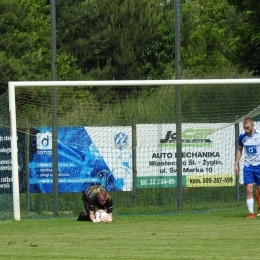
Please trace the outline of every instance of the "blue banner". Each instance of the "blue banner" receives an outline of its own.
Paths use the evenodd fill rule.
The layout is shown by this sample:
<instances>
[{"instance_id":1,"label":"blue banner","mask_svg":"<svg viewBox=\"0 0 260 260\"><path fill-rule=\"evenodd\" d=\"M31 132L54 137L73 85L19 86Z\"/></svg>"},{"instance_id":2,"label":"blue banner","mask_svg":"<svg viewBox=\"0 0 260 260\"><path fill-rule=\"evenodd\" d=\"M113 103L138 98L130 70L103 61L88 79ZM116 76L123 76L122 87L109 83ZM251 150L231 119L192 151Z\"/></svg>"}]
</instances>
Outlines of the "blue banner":
<instances>
[{"instance_id":1,"label":"blue banner","mask_svg":"<svg viewBox=\"0 0 260 260\"><path fill-rule=\"evenodd\" d=\"M79 192L92 185L97 184L101 184L109 191L121 191L124 184L122 179L114 177L113 170L110 169L84 127L58 127L57 131L58 139L57 143L58 163L58 188L59 192ZM48 127L37 127L39 128L34 128L35 134L31 141L30 154L30 161L29 165L30 175L29 183L31 193L47 193L52 192L53 188L52 182L53 177L52 148L52 129Z\"/></svg>"}]
</instances>

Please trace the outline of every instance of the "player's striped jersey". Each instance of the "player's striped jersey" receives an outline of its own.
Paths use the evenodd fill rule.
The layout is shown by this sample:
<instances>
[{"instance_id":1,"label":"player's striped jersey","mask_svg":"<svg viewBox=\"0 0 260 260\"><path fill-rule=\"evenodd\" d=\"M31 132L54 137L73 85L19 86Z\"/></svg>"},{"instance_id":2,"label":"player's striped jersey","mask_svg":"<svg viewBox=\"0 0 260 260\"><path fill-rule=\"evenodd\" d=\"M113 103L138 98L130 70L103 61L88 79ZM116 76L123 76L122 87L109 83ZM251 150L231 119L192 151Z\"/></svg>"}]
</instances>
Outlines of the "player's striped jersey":
<instances>
[{"instance_id":1,"label":"player's striped jersey","mask_svg":"<svg viewBox=\"0 0 260 260\"><path fill-rule=\"evenodd\" d=\"M83 191L82 195L82 199L85 206L91 211L95 211L95 207L99 208L97 209L101 209L105 210L106 208L107 213L112 213L113 209L113 201L109 194L107 200L104 205L99 204L98 195L100 191L105 189L101 186L97 185L93 186L91 186L84 191Z\"/></svg>"},{"instance_id":2,"label":"player's striped jersey","mask_svg":"<svg viewBox=\"0 0 260 260\"><path fill-rule=\"evenodd\" d=\"M249 136L244 132L239 135L238 141L238 145L244 147L244 165L247 166L251 166L249 165L255 166L260 165L260 133L259 131L255 129L254 132L255 133L251 136Z\"/></svg>"}]
</instances>

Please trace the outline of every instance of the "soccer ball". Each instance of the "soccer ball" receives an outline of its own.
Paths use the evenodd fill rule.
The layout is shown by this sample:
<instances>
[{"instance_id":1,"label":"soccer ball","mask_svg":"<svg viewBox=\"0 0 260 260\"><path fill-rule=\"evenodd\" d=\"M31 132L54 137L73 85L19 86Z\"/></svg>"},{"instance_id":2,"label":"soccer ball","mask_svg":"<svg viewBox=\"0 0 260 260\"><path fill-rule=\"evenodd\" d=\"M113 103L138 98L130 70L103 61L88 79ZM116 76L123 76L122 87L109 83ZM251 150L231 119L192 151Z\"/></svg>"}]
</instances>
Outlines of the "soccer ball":
<instances>
[{"instance_id":1,"label":"soccer ball","mask_svg":"<svg viewBox=\"0 0 260 260\"><path fill-rule=\"evenodd\" d=\"M95 214L95 221L93 222L111 222L111 218L110 217L106 212L107 211L102 210L98 210Z\"/></svg>"}]
</instances>

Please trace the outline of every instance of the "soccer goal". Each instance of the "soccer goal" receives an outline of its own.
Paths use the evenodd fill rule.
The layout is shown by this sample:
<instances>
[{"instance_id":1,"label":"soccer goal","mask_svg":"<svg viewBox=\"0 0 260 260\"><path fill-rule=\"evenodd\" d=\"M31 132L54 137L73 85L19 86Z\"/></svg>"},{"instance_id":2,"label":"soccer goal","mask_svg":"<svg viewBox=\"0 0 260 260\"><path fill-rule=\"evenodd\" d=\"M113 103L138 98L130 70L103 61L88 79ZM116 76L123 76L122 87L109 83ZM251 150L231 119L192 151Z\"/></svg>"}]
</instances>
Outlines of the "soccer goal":
<instances>
[{"instance_id":1,"label":"soccer goal","mask_svg":"<svg viewBox=\"0 0 260 260\"><path fill-rule=\"evenodd\" d=\"M253 118L258 126L260 107L260 79L206 79L202 80L144 80L122 81L50 81L28 82L8 82L9 114L6 110L6 94L1 99L2 120L1 125L1 160L0 193L5 200L12 193L14 219L19 221L22 216L40 216L46 214L54 214L56 209L59 214L75 214L82 209L80 193L90 185L99 184L104 186L112 195L115 201L117 213L134 213L138 214L171 212L179 209L176 205L179 195L183 201L182 209L201 210L210 207L226 206L222 202L236 204L239 199L237 196L242 180L235 177L233 173L237 134L242 130L241 123L244 117L249 116ZM181 105L176 104L175 87L181 87ZM176 115L179 111L181 125L177 127ZM0 200L1 211L8 211L4 207L4 202ZM182 141L178 144L178 131ZM181 169L177 167L181 159ZM182 192L178 194L178 184ZM11 156L7 151L9 145Z\"/></svg>"}]
</instances>

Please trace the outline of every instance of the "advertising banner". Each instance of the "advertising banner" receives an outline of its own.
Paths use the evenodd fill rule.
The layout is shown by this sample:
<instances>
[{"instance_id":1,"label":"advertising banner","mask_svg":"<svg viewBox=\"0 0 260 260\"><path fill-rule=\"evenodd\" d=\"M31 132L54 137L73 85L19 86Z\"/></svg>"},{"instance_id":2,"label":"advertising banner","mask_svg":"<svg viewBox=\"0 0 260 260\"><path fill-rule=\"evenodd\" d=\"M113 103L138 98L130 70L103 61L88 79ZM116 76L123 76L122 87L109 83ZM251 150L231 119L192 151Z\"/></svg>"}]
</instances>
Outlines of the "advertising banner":
<instances>
[{"instance_id":1,"label":"advertising banner","mask_svg":"<svg viewBox=\"0 0 260 260\"><path fill-rule=\"evenodd\" d=\"M59 192L78 192L83 190L93 184L101 184L109 191L131 190L132 184L132 179L127 176L132 176L131 167L131 156L127 150L128 156L126 161L124 154L128 147L130 127L93 127L89 128L85 127L60 127L57 129L58 139L57 143L58 151L58 186ZM33 153L29 164L30 174L30 192L36 192L47 193L52 192L52 184L53 174L52 169L53 165L52 158L52 139L51 128L38 127L34 129L37 133L35 136Z\"/></svg>"},{"instance_id":2,"label":"advertising banner","mask_svg":"<svg viewBox=\"0 0 260 260\"><path fill-rule=\"evenodd\" d=\"M11 152L11 148L10 129L8 128L0 128L0 194L5 194L12 193L12 187L13 189L12 180L12 167ZM24 158L25 158L23 151L24 151L25 140L25 136L23 133L19 132L17 136L18 136L18 162L19 186L20 192L24 192L26 188L25 167L24 162L25 162Z\"/></svg>"},{"instance_id":3,"label":"advertising banner","mask_svg":"<svg viewBox=\"0 0 260 260\"><path fill-rule=\"evenodd\" d=\"M182 173L183 177L182 181L183 187L197 187L220 186L231 186L235 185L235 177L233 170L235 151L235 137L234 126L221 128L223 124L182 124ZM137 125L137 132L139 149L137 149L138 169L137 188L168 187L177 187L177 162L176 139L176 124L155 124L153 125Z\"/></svg>"},{"instance_id":4,"label":"advertising banner","mask_svg":"<svg viewBox=\"0 0 260 260\"><path fill-rule=\"evenodd\" d=\"M11 154L10 133L10 132L8 128L0 128L0 145L1 143L0 150L0 194L12 193L12 169Z\"/></svg>"}]
</instances>

